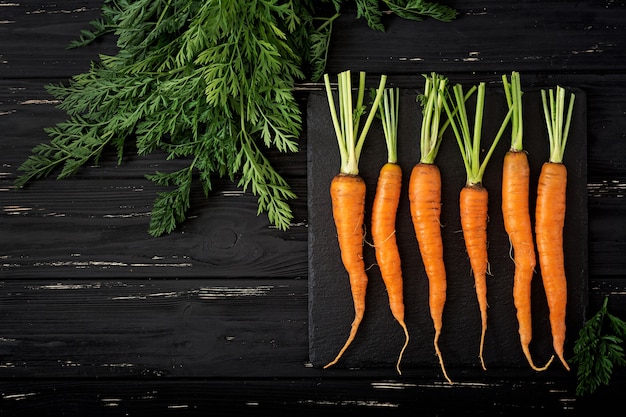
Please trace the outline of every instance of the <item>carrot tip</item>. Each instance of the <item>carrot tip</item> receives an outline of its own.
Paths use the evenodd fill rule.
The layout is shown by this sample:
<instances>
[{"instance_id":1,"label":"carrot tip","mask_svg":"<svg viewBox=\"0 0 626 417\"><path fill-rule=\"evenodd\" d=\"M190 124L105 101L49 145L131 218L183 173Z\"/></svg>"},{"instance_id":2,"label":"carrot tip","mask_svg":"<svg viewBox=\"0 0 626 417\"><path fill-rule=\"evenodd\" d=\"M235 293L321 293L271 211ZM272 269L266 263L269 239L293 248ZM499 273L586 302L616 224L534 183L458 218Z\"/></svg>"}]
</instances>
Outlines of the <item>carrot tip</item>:
<instances>
[{"instance_id":1,"label":"carrot tip","mask_svg":"<svg viewBox=\"0 0 626 417\"><path fill-rule=\"evenodd\" d=\"M487 326L483 325L480 342L479 355L480 362L483 370L487 370L484 360L483 355L485 336L486 331L486 327Z\"/></svg>"},{"instance_id":2,"label":"carrot tip","mask_svg":"<svg viewBox=\"0 0 626 417\"><path fill-rule=\"evenodd\" d=\"M400 376L402 373L400 368L400 364L404 353L408 345L409 341L409 336L408 329L405 323L403 322L399 322L402 327L404 331L405 337L405 342L402 348L397 361L396 368L397 371Z\"/></svg>"},{"instance_id":3,"label":"carrot tip","mask_svg":"<svg viewBox=\"0 0 626 417\"><path fill-rule=\"evenodd\" d=\"M362 316L357 316L354 320L351 326L351 330L349 336L344 345L339 352L334 360L325 365L322 369L326 369L333 365L337 363L347 349L355 338L357 332L360 324L362 320Z\"/></svg>"},{"instance_id":4,"label":"carrot tip","mask_svg":"<svg viewBox=\"0 0 626 417\"><path fill-rule=\"evenodd\" d=\"M449 384L452 385L454 384L450 377L448 376L443 360L442 354L439 347L438 342L438 341L440 334L440 330L436 330L434 340L434 345L437 357L438 357L439 363L444 376Z\"/></svg>"},{"instance_id":5,"label":"carrot tip","mask_svg":"<svg viewBox=\"0 0 626 417\"><path fill-rule=\"evenodd\" d=\"M568 364L564 358L562 354L558 354L558 356L562 364L568 372L569 370L570 372L570 368Z\"/></svg>"},{"instance_id":6,"label":"carrot tip","mask_svg":"<svg viewBox=\"0 0 626 417\"><path fill-rule=\"evenodd\" d=\"M551 356L551 357L545 365L541 367L536 366L533 361L530 353L529 346L527 345L523 345L522 348L527 361L532 369L539 372L544 371L550 366L553 361L554 357L554 355Z\"/></svg>"}]
</instances>

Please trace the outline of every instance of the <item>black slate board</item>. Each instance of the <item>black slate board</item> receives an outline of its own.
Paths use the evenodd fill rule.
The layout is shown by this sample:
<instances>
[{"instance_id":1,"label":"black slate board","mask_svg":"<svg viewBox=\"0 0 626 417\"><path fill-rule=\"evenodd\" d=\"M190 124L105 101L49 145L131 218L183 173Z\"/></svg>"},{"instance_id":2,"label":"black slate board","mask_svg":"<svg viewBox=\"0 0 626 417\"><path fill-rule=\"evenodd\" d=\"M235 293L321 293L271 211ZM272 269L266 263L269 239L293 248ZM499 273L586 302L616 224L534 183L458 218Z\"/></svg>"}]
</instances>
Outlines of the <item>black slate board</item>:
<instances>
[{"instance_id":1,"label":"black slate board","mask_svg":"<svg viewBox=\"0 0 626 417\"><path fill-rule=\"evenodd\" d=\"M309 353L312 366L323 366L334 358L345 342L354 315L347 275L341 263L331 209L329 186L340 165L338 150L325 93L311 93L308 103L309 305ZM442 214L444 253L447 269L448 289L440 347L450 375L454 379L454 367L480 367L478 356L480 329L479 312L459 220L458 195L465 182L465 173L456 141L450 129L446 134L436 161L442 172ZM400 107L398 151L404 174L403 192L397 220L397 238L403 266L406 321L412 338L402 361L403 369L414 367L434 367L433 372L441 375L432 342L434 332L428 308L428 286L411 222L406 188L411 169L419 158L419 134L421 123L421 110L416 100L418 89L403 89ZM490 264L492 276L488 276L488 319L484 355L486 367L528 367L520 348L512 291L514 265L509 256L509 243L502 221L500 191L502 159L510 144L510 131L508 127L486 170L484 184L490 194L488 231ZM576 94L575 108L564 161L568 168L567 211L564 234L568 293L566 356L571 358L573 343L584 320L587 298L587 279L586 96L582 90L568 89ZM369 277L365 317L356 338L336 367L390 367L394 365L403 342L403 333L389 311L386 292L375 259L373 248L365 244L364 255ZM531 208L535 204L534 192L541 166L548 156L548 142L539 89L525 91L524 99L524 146L528 152L531 169ZM537 364L543 364L553 353L547 309L538 266L532 288L533 336L531 351ZM366 228L370 222L369 214L379 169L386 161L385 142L379 122L372 126L361 155L360 172L368 187L366 202ZM506 112L506 103L501 88L488 87L483 128L483 142L488 148ZM372 241L368 232L365 239Z\"/></svg>"}]
</instances>

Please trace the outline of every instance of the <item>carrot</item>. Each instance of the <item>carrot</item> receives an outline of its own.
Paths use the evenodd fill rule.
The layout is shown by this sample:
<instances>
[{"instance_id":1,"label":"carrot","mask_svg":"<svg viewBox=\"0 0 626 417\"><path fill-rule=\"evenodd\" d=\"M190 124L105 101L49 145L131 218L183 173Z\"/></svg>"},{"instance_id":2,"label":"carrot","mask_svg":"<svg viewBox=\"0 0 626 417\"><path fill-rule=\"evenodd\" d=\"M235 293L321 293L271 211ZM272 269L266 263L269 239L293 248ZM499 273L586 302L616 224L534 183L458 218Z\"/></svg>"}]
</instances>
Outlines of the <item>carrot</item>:
<instances>
[{"instance_id":1,"label":"carrot","mask_svg":"<svg viewBox=\"0 0 626 417\"><path fill-rule=\"evenodd\" d=\"M337 231L339 247L343 264L349 276L355 314L347 340L334 360L323 367L327 368L337 363L354 339L365 313L365 298L368 279L363 260L363 250L364 232L363 227L366 189L364 181L359 175L358 163L364 141L383 94L386 76L382 75L376 97L359 136L360 118L364 111L363 101L365 86L365 72L360 73L356 108L352 104L351 71L344 71L338 75L338 97L340 113L338 118L328 73L324 77L330 111L339 146L341 163L340 172L332 179L330 188L333 216Z\"/></svg>"},{"instance_id":2,"label":"carrot","mask_svg":"<svg viewBox=\"0 0 626 417\"><path fill-rule=\"evenodd\" d=\"M541 274L549 310L549 317L554 349L556 354L566 369L570 369L564 357L564 345L566 333L566 323L567 285L564 262L563 231L566 208L567 169L563 162L563 157L569 129L575 96L571 95L568 112L564 124L565 104L565 90L561 87L557 87L555 96L554 90L549 90L549 103L544 89L541 93L550 146L550 153L548 161L543 164L538 183L536 209L536 220L535 229Z\"/></svg>"},{"instance_id":3,"label":"carrot","mask_svg":"<svg viewBox=\"0 0 626 417\"><path fill-rule=\"evenodd\" d=\"M443 258L443 248L440 219L441 209L441 179L439 167L434 163L442 138L444 129L440 129L442 106L447 88L447 79L434 73L430 78L426 77L423 100L423 119L420 137L420 161L412 169L409 185L409 196L411 216L418 245L429 283L429 308L435 331L434 340L434 349L444 376L451 385L453 381L448 377L438 342L440 337L443 325L443 313L446 300L447 283L446 270Z\"/></svg>"},{"instance_id":4,"label":"carrot","mask_svg":"<svg viewBox=\"0 0 626 417\"><path fill-rule=\"evenodd\" d=\"M539 367L534 364L530 351L530 343L532 339L531 284L536 264L536 259L529 208L529 185L530 171L527 155L523 148L522 94L519 73L513 71L510 84L505 76L502 77L508 105L514 110L511 117L512 131L511 147L504 156L502 179L502 210L505 230L509 237L514 256L514 265L513 298L517 316L519 333L522 350L531 368L537 371L545 371L553 359L553 355L544 367Z\"/></svg>"},{"instance_id":5,"label":"carrot","mask_svg":"<svg viewBox=\"0 0 626 417\"><path fill-rule=\"evenodd\" d=\"M396 239L396 216L399 203L402 184L402 170L397 161L397 130L399 99L399 88L389 88L384 91L379 107L387 148L387 162L381 167L377 181L377 186L372 209L371 230L376 259L384 282L387 289L390 309L394 318L398 321L405 334L405 341L398 358L396 366L397 372L401 374L400 365L404 352L409 342L409 332L404 318L405 308L403 298L403 280L400 256Z\"/></svg>"},{"instance_id":6,"label":"carrot","mask_svg":"<svg viewBox=\"0 0 626 417\"><path fill-rule=\"evenodd\" d=\"M475 282L475 286L481 317L481 332L479 350L479 357L482 368L486 369L483 354L484 343L487 325L487 308L488 310L486 275L489 271L487 246L488 192L482 185L482 179L488 162L511 117L512 109L509 110L482 163L480 161L482 121L485 97L485 82L480 82L477 91L476 109L473 132L470 129L462 86L458 84L454 86L454 96L456 100L457 111L456 118L451 112L448 105L444 105L456 137L465 167L467 176L466 183L460 193L460 211L462 230L469 259Z\"/></svg>"}]
</instances>

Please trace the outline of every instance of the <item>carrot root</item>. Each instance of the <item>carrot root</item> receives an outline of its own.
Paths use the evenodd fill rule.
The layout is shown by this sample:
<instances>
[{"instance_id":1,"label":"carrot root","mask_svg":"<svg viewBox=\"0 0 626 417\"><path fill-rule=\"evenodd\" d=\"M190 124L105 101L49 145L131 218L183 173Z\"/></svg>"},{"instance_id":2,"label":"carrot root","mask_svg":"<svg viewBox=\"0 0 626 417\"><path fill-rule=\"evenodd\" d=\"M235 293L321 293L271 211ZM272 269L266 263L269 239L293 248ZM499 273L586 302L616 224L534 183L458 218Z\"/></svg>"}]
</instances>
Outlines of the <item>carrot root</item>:
<instances>
[{"instance_id":1,"label":"carrot root","mask_svg":"<svg viewBox=\"0 0 626 417\"><path fill-rule=\"evenodd\" d=\"M430 313L435 331L434 342L435 350L443 373L448 382L452 383L445 369L443 357L438 344L438 340L441 333L443 312L446 299L447 281L445 265L443 259L443 248L440 219L441 207L441 178L439 169L435 164L419 163L413 167L409 184L409 195L411 215L420 252L429 283L429 303Z\"/></svg>"},{"instance_id":2,"label":"carrot root","mask_svg":"<svg viewBox=\"0 0 626 417\"><path fill-rule=\"evenodd\" d=\"M338 174L333 178L330 189L333 213L342 261L349 276L350 286L354 304L355 316L351 326L349 335L347 340L334 360L324 366L324 369L336 364L354 340L364 315L366 290L368 279L363 258L363 226L365 206L365 196L366 188L365 183L361 177L357 175Z\"/></svg>"},{"instance_id":3,"label":"carrot root","mask_svg":"<svg viewBox=\"0 0 626 417\"><path fill-rule=\"evenodd\" d=\"M543 164L538 183L535 227L540 266L543 283L549 308L549 318L553 340L553 347L556 354L565 368L570 369L564 357L564 346L566 331L566 325L565 321L567 298L567 284L564 265L563 236L563 230L565 217L567 172L565 164L548 162Z\"/></svg>"},{"instance_id":4,"label":"carrot root","mask_svg":"<svg viewBox=\"0 0 626 417\"><path fill-rule=\"evenodd\" d=\"M393 316L401 326L405 335L405 341L398 358L396 366L397 371L401 375L400 364L405 350L409 342L409 332L404 320L403 281L400 256L396 240L396 215L399 203L402 184L402 168L396 163L387 162L380 170L372 209L371 230L377 262L388 294L390 310Z\"/></svg>"},{"instance_id":5,"label":"carrot root","mask_svg":"<svg viewBox=\"0 0 626 417\"><path fill-rule=\"evenodd\" d=\"M488 191L480 185L472 185L463 187L460 194L460 214L465 244L474 278L481 319L481 332L479 350L479 357L482 368L486 370L483 353L487 324L487 312L488 308L486 276L488 269L487 244L487 234L486 230L488 217Z\"/></svg>"},{"instance_id":6,"label":"carrot root","mask_svg":"<svg viewBox=\"0 0 626 417\"><path fill-rule=\"evenodd\" d=\"M536 371L543 371L552 363L553 357L542 368L535 365L529 347L532 337L531 287L536 261L529 208L529 193L530 169L526 152L515 150L510 150L504 155L502 175L502 208L504 227L509 237L512 257L515 267L513 285L513 296L519 329L520 342L523 354L531 368Z\"/></svg>"}]
</instances>

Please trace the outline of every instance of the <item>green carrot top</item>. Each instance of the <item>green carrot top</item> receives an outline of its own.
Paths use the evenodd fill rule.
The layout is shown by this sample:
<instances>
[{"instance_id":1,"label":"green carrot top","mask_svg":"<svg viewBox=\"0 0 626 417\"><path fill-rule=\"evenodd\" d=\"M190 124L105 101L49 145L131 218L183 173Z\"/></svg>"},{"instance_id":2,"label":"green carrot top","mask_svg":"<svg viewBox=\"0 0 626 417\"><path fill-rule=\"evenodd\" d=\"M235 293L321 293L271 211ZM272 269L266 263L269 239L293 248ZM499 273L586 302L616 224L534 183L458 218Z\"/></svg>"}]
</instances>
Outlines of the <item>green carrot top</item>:
<instances>
[{"instance_id":1,"label":"green carrot top","mask_svg":"<svg viewBox=\"0 0 626 417\"><path fill-rule=\"evenodd\" d=\"M567 141L573 109L575 97L573 93L571 94L567 114L565 114L565 89L557 85L556 92L550 88L547 94L545 90L541 90L544 113L548 132L550 150L549 161L553 163L562 163L565 148Z\"/></svg>"},{"instance_id":2,"label":"green carrot top","mask_svg":"<svg viewBox=\"0 0 626 417\"><path fill-rule=\"evenodd\" d=\"M359 83L357 94L356 106L353 106L351 75L350 70L338 74L338 91L339 113L338 116L328 74L324 74L324 79L331 116L337 138L341 160L340 173L351 175L359 175L359 160L363 144L382 98L387 76L382 74L376 96L372 105L365 123L361 129L359 125L361 116L365 113L364 98L366 72L360 72Z\"/></svg>"}]
</instances>

